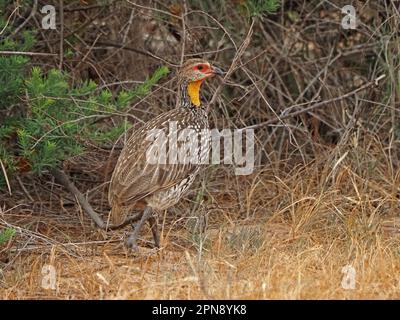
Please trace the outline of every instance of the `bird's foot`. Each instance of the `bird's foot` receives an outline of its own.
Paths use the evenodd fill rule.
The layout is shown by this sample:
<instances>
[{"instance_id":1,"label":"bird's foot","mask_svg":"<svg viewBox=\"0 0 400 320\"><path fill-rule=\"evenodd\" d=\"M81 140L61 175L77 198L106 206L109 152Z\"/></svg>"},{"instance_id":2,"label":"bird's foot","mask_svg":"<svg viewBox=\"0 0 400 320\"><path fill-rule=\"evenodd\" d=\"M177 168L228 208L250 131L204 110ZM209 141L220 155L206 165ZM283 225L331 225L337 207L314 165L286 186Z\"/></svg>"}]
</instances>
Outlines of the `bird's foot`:
<instances>
[{"instance_id":1,"label":"bird's foot","mask_svg":"<svg viewBox=\"0 0 400 320\"><path fill-rule=\"evenodd\" d=\"M137 237L135 237L135 234L131 234L126 241L126 247L135 252L137 252L139 251L139 247L137 243Z\"/></svg>"},{"instance_id":2,"label":"bird's foot","mask_svg":"<svg viewBox=\"0 0 400 320\"><path fill-rule=\"evenodd\" d=\"M139 234L139 233L143 225L148 219L151 215L151 208L147 207L144 212L139 222L133 225L133 230L132 234L130 234L126 242L127 247L136 252L138 251L137 238L138 240Z\"/></svg>"},{"instance_id":3,"label":"bird's foot","mask_svg":"<svg viewBox=\"0 0 400 320\"><path fill-rule=\"evenodd\" d=\"M129 236L129 237L125 242L125 246L130 253L135 255L136 256L140 254L141 257L152 256L157 255L161 250L161 248L156 246L150 246L152 247L146 246L139 246L136 241L136 240Z\"/></svg>"}]
</instances>

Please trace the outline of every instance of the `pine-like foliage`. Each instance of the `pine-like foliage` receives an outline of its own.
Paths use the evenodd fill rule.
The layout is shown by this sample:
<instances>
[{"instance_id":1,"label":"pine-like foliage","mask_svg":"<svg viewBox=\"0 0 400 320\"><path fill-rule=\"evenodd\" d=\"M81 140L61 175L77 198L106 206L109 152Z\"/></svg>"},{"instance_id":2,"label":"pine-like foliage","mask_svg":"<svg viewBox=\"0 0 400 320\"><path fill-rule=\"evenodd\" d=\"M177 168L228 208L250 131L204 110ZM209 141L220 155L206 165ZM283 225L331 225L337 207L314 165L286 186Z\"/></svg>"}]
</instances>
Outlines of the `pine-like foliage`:
<instances>
[{"instance_id":1,"label":"pine-like foliage","mask_svg":"<svg viewBox=\"0 0 400 320\"><path fill-rule=\"evenodd\" d=\"M109 90L99 90L93 81L88 81L73 89L68 83L68 75L58 70L54 69L45 74L37 67L31 68L30 72L26 72L29 60L20 56L0 56L0 115L7 113L7 117L0 117L0 158L8 177L18 170L29 170L40 175L44 170L56 166L59 162L84 152L86 142L97 143L112 142L130 126L124 121L115 127L100 126L98 120L124 110L134 98L147 94L156 83L169 72L167 67L161 67L148 79L144 83L129 91L121 91L115 98ZM29 44L33 43L31 35L27 33L24 37L26 41L21 45L4 42L0 44L0 50L24 50L29 49ZM4 169L0 167L0 188L5 182Z\"/></svg>"},{"instance_id":2,"label":"pine-like foliage","mask_svg":"<svg viewBox=\"0 0 400 320\"><path fill-rule=\"evenodd\" d=\"M0 245L6 242L14 236L16 232L16 230L12 228L7 228L7 229L0 231Z\"/></svg>"},{"instance_id":3,"label":"pine-like foliage","mask_svg":"<svg viewBox=\"0 0 400 320\"><path fill-rule=\"evenodd\" d=\"M16 170L16 159L15 155L17 151L14 147L16 145L12 141L15 134L15 129L20 119L24 109L21 99L24 94L24 80L29 60L27 57L16 55L0 55L0 166L0 188L4 185L5 181L4 172L11 174ZM0 41L0 51L29 51L34 44L34 36L32 32L26 31L22 33L18 42L8 38ZM4 19L0 17L0 29L5 33L10 32L9 27ZM3 12L5 5L5 1L0 1L0 12Z\"/></svg>"},{"instance_id":4,"label":"pine-like foliage","mask_svg":"<svg viewBox=\"0 0 400 320\"><path fill-rule=\"evenodd\" d=\"M266 14L275 13L278 9L280 6L280 0L247 0L243 3L251 17L260 16L263 14Z\"/></svg>"}]
</instances>

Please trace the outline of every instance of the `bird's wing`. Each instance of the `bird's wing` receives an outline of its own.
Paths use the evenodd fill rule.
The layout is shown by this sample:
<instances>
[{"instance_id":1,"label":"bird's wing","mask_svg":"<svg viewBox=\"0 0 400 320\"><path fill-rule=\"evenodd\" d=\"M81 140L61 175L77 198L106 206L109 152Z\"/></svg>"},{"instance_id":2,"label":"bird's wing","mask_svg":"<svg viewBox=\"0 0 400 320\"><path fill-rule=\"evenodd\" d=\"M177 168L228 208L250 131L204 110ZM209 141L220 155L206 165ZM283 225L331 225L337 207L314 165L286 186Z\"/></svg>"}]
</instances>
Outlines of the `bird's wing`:
<instances>
[{"instance_id":1,"label":"bird's wing","mask_svg":"<svg viewBox=\"0 0 400 320\"><path fill-rule=\"evenodd\" d=\"M152 162L149 158L151 154L150 150L154 153L154 135L158 130L162 130L167 137L169 128L169 119L175 119L174 113L176 110L171 111L160 115L133 132L123 149L117 163L111 180L109 198L111 204L116 201L120 205L127 206L157 191L172 187L180 182L191 174L195 172L198 166L191 163L180 163L172 164L168 163L169 158L169 149L168 142L165 142L166 160L165 164L160 164L157 159L156 163ZM162 141L161 138L158 142Z\"/></svg>"}]
</instances>

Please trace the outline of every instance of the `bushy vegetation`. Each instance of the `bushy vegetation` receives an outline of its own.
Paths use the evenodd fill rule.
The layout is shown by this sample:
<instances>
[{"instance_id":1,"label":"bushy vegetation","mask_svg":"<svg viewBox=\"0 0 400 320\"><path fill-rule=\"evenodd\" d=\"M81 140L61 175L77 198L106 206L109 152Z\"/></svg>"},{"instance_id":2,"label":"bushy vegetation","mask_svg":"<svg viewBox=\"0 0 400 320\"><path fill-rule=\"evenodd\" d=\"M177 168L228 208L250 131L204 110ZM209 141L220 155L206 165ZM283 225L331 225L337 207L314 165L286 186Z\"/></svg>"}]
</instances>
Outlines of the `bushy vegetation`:
<instances>
[{"instance_id":1,"label":"bushy vegetation","mask_svg":"<svg viewBox=\"0 0 400 320\"><path fill-rule=\"evenodd\" d=\"M280 1L278 0L246 0L248 1L244 1L243 6L247 9L249 14L252 16L259 16L263 14L275 13L278 9L280 5Z\"/></svg>"},{"instance_id":2,"label":"bushy vegetation","mask_svg":"<svg viewBox=\"0 0 400 320\"><path fill-rule=\"evenodd\" d=\"M107 89L98 90L97 84L92 81L83 81L79 86L71 87L68 81L68 74L57 69L52 69L45 73L38 67L29 68L29 58L17 55L10 56L0 56L0 107L7 116L0 120L1 124L0 133L0 156L8 175L12 175L16 170L31 171L40 174L45 170L56 166L61 161L82 153L85 149L85 145L89 142L98 144L111 143L131 125L126 121L122 121L113 127L99 125L99 120L123 112L133 99L147 94L158 81L169 72L167 67L162 67L155 71L153 75L142 84L129 91L122 90L115 96ZM30 33L25 33L23 44L18 44L11 41L4 41L0 46L0 50L26 51L34 42ZM0 187L5 181L4 172L0 170Z\"/></svg>"},{"instance_id":3,"label":"bushy vegetation","mask_svg":"<svg viewBox=\"0 0 400 320\"><path fill-rule=\"evenodd\" d=\"M11 228L8 228L4 230L0 230L0 245L1 245L6 242L14 236L16 232L15 229Z\"/></svg>"}]
</instances>

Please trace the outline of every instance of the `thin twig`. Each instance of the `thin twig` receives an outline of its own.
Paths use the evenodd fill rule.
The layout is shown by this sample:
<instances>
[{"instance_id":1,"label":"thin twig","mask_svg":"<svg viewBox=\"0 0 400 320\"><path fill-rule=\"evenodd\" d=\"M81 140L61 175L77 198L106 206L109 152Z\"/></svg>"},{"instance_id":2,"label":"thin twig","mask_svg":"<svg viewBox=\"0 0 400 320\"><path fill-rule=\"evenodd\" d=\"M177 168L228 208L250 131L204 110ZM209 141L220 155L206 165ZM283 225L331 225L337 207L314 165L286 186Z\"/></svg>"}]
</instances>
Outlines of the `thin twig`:
<instances>
[{"instance_id":1,"label":"thin twig","mask_svg":"<svg viewBox=\"0 0 400 320\"><path fill-rule=\"evenodd\" d=\"M17 174L16 178L20 186L24 192L25 194L29 199L33 204L34 202L34 200L26 188L21 179Z\"/></svg>"},{"instance_id":2,"label":"thin twig","mask_svg":"<svg viewBox=\"0 0 400 320\"><path fill-rule=\"evenodd\" d=\"M67 189L74 195L86 214L94 221L99 228L106 230L115 230L123 227L141 219L142 213L139 213L133 216L129 217L122 223L118 225L113 225L105 224L98 214L92 207L86 199L84 195L80 192L65 173L64 171L56 168L50 170L51 174L54 176L58 183L59 183Z\"/></svg>"},{"instance_id":3,"label":"thin twig","mask_svg":"<svg viewBox=\"0 0 400 320\"><path fill-rule=\"evenodd\" d=\"M182 67L184 60L185 52L186 34L186 23L185 19L187 14L187 5L185 0L183 1L184 13L182 16L182 33L181 42L182 40L181 51L180 64Z\"/></svg>"},{"instance_id":4,"label":"thin twig","mask_svg":"<svg viewBox=\"0 0 400 320\"><path fill-rule=\"evenodd\" d=\"M19 32L29 21L36 13L38 5L38 0L34 0L34 2L32 10L30 14L26 20L13 31L11 35L13 36Z\"/></svg>"},{"instance_id":5,"label":"thin twig","mask_svg":"<svg viewBox=\"0 0 400 320\"><path fill-rule=\"evenodd\" d=\"M128 36L131 26L133 22L134 14L134 9L132 9L131 12L130 17L128 21L127 26L125 30L124 35L122 41L122 43L126 44L126 40Z\"/></svg>"},{"instance_id":6,"label":"thin twig","mask_svg":"<svg viewBox=\"0 0 400 320\"><path fill-rule=\"evenodd\" d=\"M161 61L173 67L178 67L180 66L176 64L161 57L154 54L149 51L146 51L131 47L128 46L124 44L120 44L107 41L98 41L97 44L98 45L113 47L134 52L145 56L150 57L159 61Z\"/></svg>"},{"instance_id":7,"label":"thin twig","mask_svg":"<svg viewBox=\"0 0 400 320\"><path fill-rule=\"evenodd\" d=\"M227 79L234 70L235 66L240 62L241 57L244 53L250 42L252 36L254 23L254 20L253 20L246 36L239 48L238 48L236 53L230 66L223 79L223 82L218 86L213 95L208 105L208 108L214 103L222 89L225 79ZM236 44L232 41L236 49Z\"/></svg>"},{"instance_id":8,"label":"thin twig","mask_svg":"<svg viewBox=\"0 0 400 320\"><path fill-rule=\"evenodd\" d=\"M3 28L0 32L0 35L2 35L4 31L5 31L9 24L11 19L15 12L17 12L20 7L20 5L16 5L15 9L12 12L8 18L6 22L6 23Z\"/></svg>"},{"instance_id":9,"label":"thin twig","mask_svg":"<svg viewBox=\"0 0 400 320\"><path fill-rule=\"evenodd\" d=\"M154 8L141 5L135 3L131 1L128 0L126 1L136 7L147 10L154 11L160 13L166 14L167 15L178 19L182 19L182 17L171 13L167 11L162 10Z\"/></svg>"},{"instance_id":10,"label":"thin twig","mask_svg":"<svg viewBox=\"0 0 400 320\"><path fill-rule=\"evenodd\" d=\"M282 120L303 114L320 107L335 102L343 100L361 91L373 86L377 86L380 80L381 80L386 76L383 74L371 81L343 95L328 100L322 101L303 109L290 113L275 117L267 121L254 125L248 126L241 129L253 129L272 124L282 121ZM297 106L297 105L287 107L291 109Z\"/></svg>"},{"instance_id":11,"label":"thin twig","mask_svg":"<svg viewBox=\"0 0 400 320\"><path fill-rule=\"evenodd\" d=\"M64 7L63 0L59 0L59 4L60 26L60 40L59 49L60 47L59 57L60 61L59 62L59 69L62 70L63 63L64 49Z\"/></svg>"},{"instance_id":12,"label":"thin twig","mask_svg":"<svg viewBox=\"0 0 400 320\"><path fill-rule=\"evenodd\" d=\"M1 159L0 160L0 165L3 172L4 177L8 188L9 194L12 195L11 189L7 173L4 165Z\"/></svg>"},{"instance_id":13,"label":"thin twig","mask_svg":"<svg viewBox=\"0 0 400 320\"><path fill-rule=\"evenodd\" d=\"M99 5L97 4L84 6L69 8L64 8L64 11L67 12L83 11L87 11L93 9L99 9L109 6L110 6L114 3L103 3Z\"/></svg>"},{"instance_id":14,"label":"thin twig","mask_svg":"<svg viewBox=\"0 0 400 320\"><path fill-rule=\"evenodd\" d=\"M57 56L57 54L49 53L31 52L12 51L11 51L0 51L0 55L17 55L34 56Z\"/></svg>"},{"instance_id":15,"label":"thin twig","mask_svg":"<svg viewBox=\"0 0 400 320\"><path fill-rule=\"evenodd\" d=\"M55 179L69 190L77 199L79 203L92 220L95 222L98 227L104 229L105 225L103 221L99 216L93 209L87 201L83 194L82 194L68 178L66 174L61 170L57 169L53 169L52 168L51 173L55 178Z\"/></svg>"}]
</instances>

